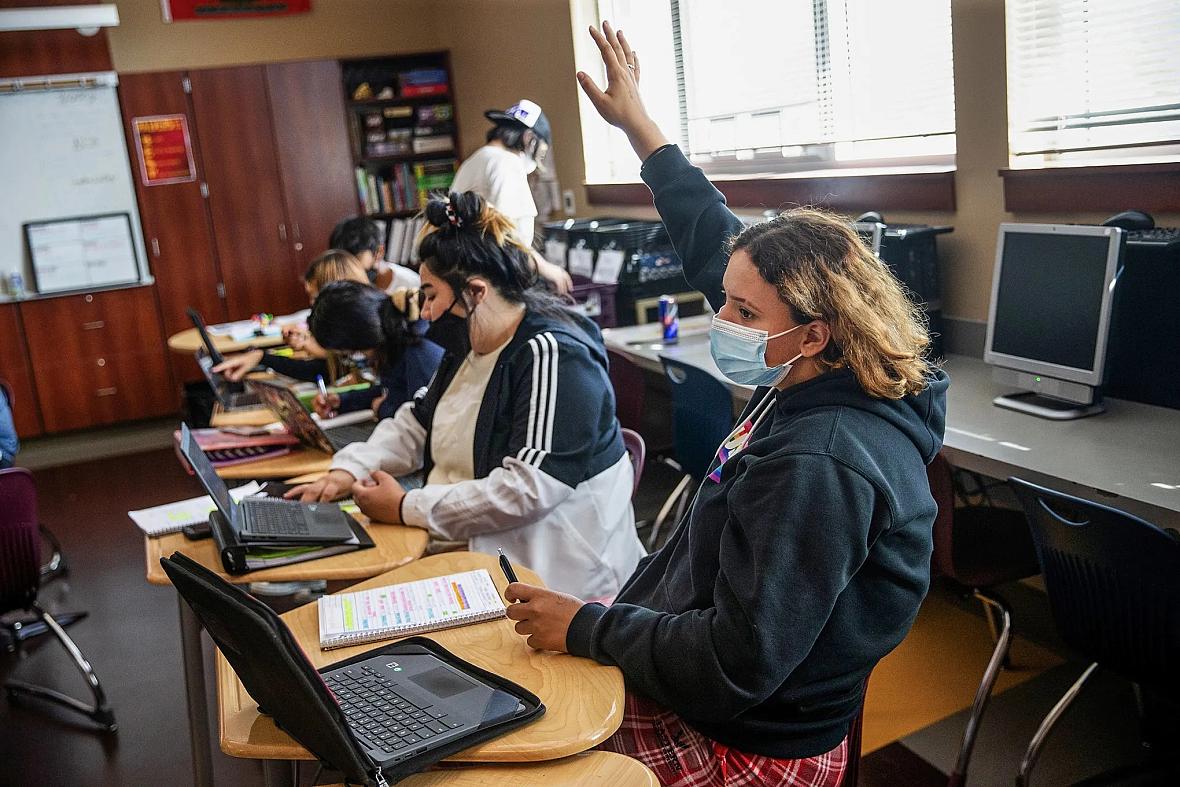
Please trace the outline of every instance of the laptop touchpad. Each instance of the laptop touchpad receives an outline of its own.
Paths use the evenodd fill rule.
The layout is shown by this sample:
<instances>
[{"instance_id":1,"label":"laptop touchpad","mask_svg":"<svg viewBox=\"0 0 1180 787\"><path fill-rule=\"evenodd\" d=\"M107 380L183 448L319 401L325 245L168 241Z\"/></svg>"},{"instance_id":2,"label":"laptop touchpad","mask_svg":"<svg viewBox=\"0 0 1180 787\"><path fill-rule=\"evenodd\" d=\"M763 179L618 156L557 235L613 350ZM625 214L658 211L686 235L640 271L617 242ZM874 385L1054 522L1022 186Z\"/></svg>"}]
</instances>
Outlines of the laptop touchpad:
<instances>
[{"instance_id":1,"label":"laptop touchpad","mask_svg":"<svg viewBox=\"0 0 1180 787\"><path fill-rule=\"evenodd\" d=\"M410 676L411 681L440 698L446 698L476 688L478 684L472 682L446 667L439 666L419 674Z\"/></svg>"}]
</instances>

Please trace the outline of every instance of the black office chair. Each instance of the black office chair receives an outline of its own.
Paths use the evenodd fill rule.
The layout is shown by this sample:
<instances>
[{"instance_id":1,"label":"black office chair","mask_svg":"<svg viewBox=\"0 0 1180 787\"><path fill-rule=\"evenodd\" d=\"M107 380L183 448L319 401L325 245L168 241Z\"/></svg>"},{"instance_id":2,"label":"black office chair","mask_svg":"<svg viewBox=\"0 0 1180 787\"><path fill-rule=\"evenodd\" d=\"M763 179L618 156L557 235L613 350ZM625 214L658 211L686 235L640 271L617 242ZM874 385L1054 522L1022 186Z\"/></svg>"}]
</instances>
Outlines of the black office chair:
<instances>
[{"instance_id":1,"label":"black office chair","mask_svg":"<svg viewBox=\"0 0 1180 787\"><path fill-rule=\"evenodd\" d=\"M1129 680L1147 697L1173 703L1180 701L1180 538L1135 516L1110 507L1053 491L1013 477L1009 481L1021 502L1031 528L1055 625L1066 644L1093 662L1044 718L1025 752L1016 782L1019 787L1026 787L1042 747L1053 728L1099 665ZM1145 741L1151 738L1151 730L1145 722Z\"/></svg>"},{"instance_id":2,"label":"black office chair","mask_svg":"<svg viewBox=\"0 0 1180 787\"><path fill-rule=\"evenodd\" d=\"M995 645L977 690L964 730L956 760L948 779L948 787L961 787L966 783L969 764L980 726L994 685L1007 661L1011 636L1011 609L995 588L999 585L1037 574L1038 566L1029 530L1023 512L987 505L955 506L956 496L971 498L956 487L952 467L943 454L939 453L927 468L928 479L938 510L933 529L932 577L945 577L962 591L981 602Z\"/></svg>"}]
</instances>

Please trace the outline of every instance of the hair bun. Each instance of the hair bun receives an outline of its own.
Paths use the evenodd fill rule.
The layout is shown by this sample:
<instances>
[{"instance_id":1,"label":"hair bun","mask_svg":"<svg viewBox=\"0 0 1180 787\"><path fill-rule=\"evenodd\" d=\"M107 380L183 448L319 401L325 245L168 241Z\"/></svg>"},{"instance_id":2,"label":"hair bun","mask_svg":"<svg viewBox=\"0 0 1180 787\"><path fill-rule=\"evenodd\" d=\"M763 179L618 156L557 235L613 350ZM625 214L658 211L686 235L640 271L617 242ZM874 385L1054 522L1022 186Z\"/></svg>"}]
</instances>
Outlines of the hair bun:
<instances>
[{"instance_id":1,"label":"hair bun","mask_svg":"<svg viewBox=\"0 0 1180 787\"><path fill-rule=\"evenodd\" d=\"M473 191L461 192L452 192L446 196L438 195L432 196L426 206L424 213L428 223L444 231L449 230L456 231L475 228L480 225L485 203L482 197Z\"/></svg>"}]
</instances>

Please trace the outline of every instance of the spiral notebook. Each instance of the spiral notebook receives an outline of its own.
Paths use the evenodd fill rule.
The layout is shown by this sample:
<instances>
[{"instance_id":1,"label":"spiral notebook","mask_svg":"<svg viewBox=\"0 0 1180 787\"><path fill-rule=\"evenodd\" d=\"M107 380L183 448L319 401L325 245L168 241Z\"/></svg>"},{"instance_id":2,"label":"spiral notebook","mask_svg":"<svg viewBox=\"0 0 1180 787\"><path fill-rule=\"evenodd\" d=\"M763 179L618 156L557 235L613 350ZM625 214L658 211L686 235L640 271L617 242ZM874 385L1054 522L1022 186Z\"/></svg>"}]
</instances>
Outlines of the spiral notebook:
<instances>
[{"instance_id":1,"label":"spiral notebook","mask_svg":"<svg viewBox=\"0 0 1180 787\"><path fill-rule=\"evenodd\" d=\"M318 601L320 647L324 650L429 632L505 616L505 606L487 569L475 570L361 591L323 596Z\"/></svg>"}]
</instances>

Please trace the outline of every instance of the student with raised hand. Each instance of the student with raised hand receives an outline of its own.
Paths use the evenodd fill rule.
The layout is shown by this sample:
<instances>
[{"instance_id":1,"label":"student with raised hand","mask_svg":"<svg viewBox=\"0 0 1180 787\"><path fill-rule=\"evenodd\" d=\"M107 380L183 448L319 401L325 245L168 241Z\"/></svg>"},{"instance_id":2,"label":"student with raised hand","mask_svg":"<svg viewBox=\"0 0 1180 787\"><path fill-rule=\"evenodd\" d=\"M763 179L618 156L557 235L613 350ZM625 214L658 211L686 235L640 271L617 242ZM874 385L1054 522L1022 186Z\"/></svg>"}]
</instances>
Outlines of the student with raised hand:
<instances>
[{"instance_id":1,"label":"student with raised hand","mask_svg":"<svg viewBox=\"0 0 1180 787\"><path fill-rule=\"evenodd\" d=\"M661 550L644 560L609 607L521 583L508 585L509 616L533 648L565 651L622 668L628 692L622 728L601 747L636 757L653 769L664 784L839 785L844 774L849 726L861 705L868 673L908 632L927 589L935 512L925 469L942 445L947 377L924 359L929 337L919 315L887 268L865 247L846 220L817 210L797 209L747 229L726 207L724 198L651 121L638 95L639 62L625 38L604 23L602 32L590 29L607 69L605 92L582 72L577 79L604 120L622 129L643 161L642 173L691 281L718 310L710 334L712 354L722 372L735 382L758 386L730 438L721 447L688 512Z\"/></svg>"},{"instance_id":2,"label":"student with raised hand","mask_svg":"<svg viewBox=\"0 0 1180 787\"><path fill-rule=\"evenodd\" d=\"M377 223L365 216L344 219L335 226L329 240L329 247L347 251L355 256L361 264L370 284L389 293L400 288L417 288L420 284L418 274L408 267L384 260L385 248L384 239Z\"/></svg>"},{"instance_id":3,"label":"student with raised hand","mask_svg":"<svg viewBox=\"0 0 1180 787\"><path fill-rule=\"evenodd\" d=\"M321 376L331 380L337 378L340 364L318 345L303 326L291 325L283 328L283 338L288 346L308 354L312 358L306 359L291 358L256 348L228 356L212 370L236 382L260 365L297 380L314 381ZM320 290L330 283L336 281L367 282L365 270L355 256L345 250L331 249L312 259L304 275L304 287L310 302L314 303Z\"/></svg>"},{"instance_id":4,"label":"student with raised hand","mask_svg":"<svg viewBox=\"0 0 1180 787\"><path fill-rule=\"evenodd\" d=\"M532 568L552 587L590 597L614 595L643 555L630 502L633 473L617 422L604 345L598 328L538 285L527 248L514 237L509 221L477 194L470 192L432 200L424 211L429 224L421 241L423 310L448 351L429 390L379 425L367 443L354 443L335 455L328 475L287 495L307 501L329 500L352 494L362 511L378 521L421 526L442 539L468 541L471 550L494 554L500 546L513 562ZM394 478L421 469L425 472L425 487L406 493ZM312 330L320 337L313 312Z\"/></svg>"}]
</instances>

